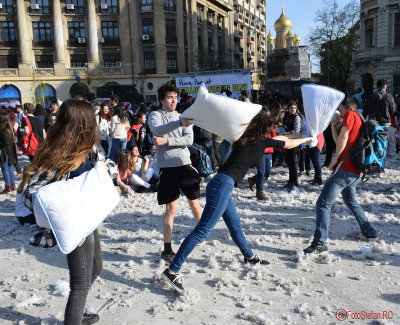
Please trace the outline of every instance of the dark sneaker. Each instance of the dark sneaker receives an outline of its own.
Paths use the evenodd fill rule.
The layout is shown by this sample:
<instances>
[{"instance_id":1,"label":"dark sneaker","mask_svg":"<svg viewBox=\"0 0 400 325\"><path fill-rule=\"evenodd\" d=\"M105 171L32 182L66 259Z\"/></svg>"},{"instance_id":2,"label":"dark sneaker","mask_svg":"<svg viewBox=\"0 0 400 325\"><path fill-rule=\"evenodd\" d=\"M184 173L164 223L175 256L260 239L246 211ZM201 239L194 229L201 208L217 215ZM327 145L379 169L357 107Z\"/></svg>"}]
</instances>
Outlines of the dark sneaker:
<instances>
[{"instance_id":1,"label":"dark sneaker","mask_svg":"<svg viewBox=\"0 0 400 325\"><path fill-rule=\"evenodd\" d=\"M179 274L170 274L167 268L165 270L162 274L162 278L172 287L178 292L180 293L184 292L184 289L182 285L181 278L182 276Z\"/></svg>"},{"instance_id":2,"label":"dark sneaker","mask_svg":"<svg viewBox=\"0 0 400 325\"><path fill-rule=\"evenodd\" d=\"M363 235L367 238L377 238L377 233L375 232L363 232Z\"/></svg>"},{"instance_id":3,"label":"dark sneaker","mask_svg":"<svg viewBox=\"0 0 400 325\"><path fill-rule=\"evenodd\" d=\"M252 177L249 177L248 180L250 190L254 192L255 188L256 182L253 181Z\"/></svg>"},{"instance_id":4,"label":"dark sneaker","mask_svg":"<svg viewBox=\"0 0 400 325\"><path fill-rule=\"evenodd\" d=\"M83 325L87 325L94 324L98 322L100 318L98 314L94 314L84 313L83 315L81 324Z\"/></svg>"},{"instance_id":5,"label":"dark sneaker","mask_svg":"<svg viewBox=\"0 0 400 325\"><path fill-rule=\"evenodd\" d=\"M161 258L167 262L170 263L172 262L176 254L172 251L167 253L163 251L161 254Z\"/></svg>"},{"instance_id":6,"label":"dark sneaker","mask_svg":"<svg viewBox=\"0 0 400 325\"><path fill-rule=\"evenodd\" d=\"M266 196L265 192L261 191L257 191L256 196L257 199L260 200L266 200L267 198L267 194Z\"/></svg>"},{"instance_id":7,"label":"dark sneaker","mask_svg":"<svg viewBox=\"0 0 400 325\"><path fill-rule=\"evenodd\" d=\"M304 174L304 171L299 171L298 174L298 176L300 176Z\"/></svg>"},{"instance_id":8,"label":"dark sneaker","mask_svg":"<svg viewBox=\"0 0 400 325\"><path fill-rule=\"evenodd\" d=\"M265 260L263 260L256 254L253 258L249 259L249 258L244 257L244 263L246 264L248 263L253 264L270 265L270 262Z\"/></svg>"},{"instance_id":9,"label":"dark sneaker","mask_svg":"<svg viewBox=\"0 0 400 325\"><path fill-rule=\"evenodd\" d=\"M314 186L318 185L322 185L322 181L320 181L313 179L315 180L313 180L308 183Z\"/></svg>"},{"instance_id":10,"label":"dark sneaker","mask_svg":"<svg viewBox=\"0 0 400 325\"><path fill-rule=\"evenodd\" d=\"M304 173L308 176L312 175L311 174L309 170L308 170Z\"/></svg>"},{"instance_id":11,"label":"dark sneaker","mask_svg":"<svg viewBox=\"0 0 400 325\"><path fill-rule=\"evenodd\" d=\"M304 254L310 254L314 253L318 254L322 252L327 251L328 249L326 245L313 245L313 244L307 248L303 250Z\"/></svg>"}]
</instances>

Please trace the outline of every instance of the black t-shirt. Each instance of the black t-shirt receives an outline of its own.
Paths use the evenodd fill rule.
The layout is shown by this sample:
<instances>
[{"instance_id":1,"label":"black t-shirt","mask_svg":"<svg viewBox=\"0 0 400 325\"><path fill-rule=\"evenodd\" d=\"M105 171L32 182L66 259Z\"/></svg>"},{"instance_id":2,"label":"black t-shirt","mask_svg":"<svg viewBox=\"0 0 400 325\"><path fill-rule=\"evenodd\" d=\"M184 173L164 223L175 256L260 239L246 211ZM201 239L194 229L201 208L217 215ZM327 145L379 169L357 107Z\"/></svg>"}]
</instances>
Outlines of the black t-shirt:
<instances>
[{"instance_id":1,"label":"black t-shirt","mask_svg":"<svg viewBox=\"0 0 400 325\"><path fill-rule=\"evenodd\" d=\"M275 140L270 138L266 138L256 142L252 144L246 145L242 147L237 147L233 149L227 160L223 166L219 170L219 172L225 173L233 178L235 182L235 187L244 178L249 168L253 168L257 166L260 162L265 148L268 147L284 148L285 144L285 141Z\"/></svg>"},{"instance_id":2,"label":"black t-shirt","mask_svg":"<svg viewBox=\"0 0 400 325\"><path fill-rule=\"evenodd\" d=\"M42 142L43 144L44 140L43 135L43 131L44 127L42 122L41 121L41 120L36 117L32 116L28 116L32 129L33 133L36 134L41 144ZM25 118L23 118L21 125L23 127L27 126L27 124Z\"/></svg>"}]
</instances>

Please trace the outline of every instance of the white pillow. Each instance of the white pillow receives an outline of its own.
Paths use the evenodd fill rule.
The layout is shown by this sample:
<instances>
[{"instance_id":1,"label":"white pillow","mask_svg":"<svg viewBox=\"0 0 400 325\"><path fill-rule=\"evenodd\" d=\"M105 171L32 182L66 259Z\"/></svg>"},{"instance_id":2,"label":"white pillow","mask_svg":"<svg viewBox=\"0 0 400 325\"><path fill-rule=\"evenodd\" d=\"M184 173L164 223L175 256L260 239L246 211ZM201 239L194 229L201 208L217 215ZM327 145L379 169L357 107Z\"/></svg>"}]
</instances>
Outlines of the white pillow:
<instances>
[{"instance_id":1,"label":"white pillow","mask_svg":"<svg viewBox=\"0 0 400 325\"><path fill-rule=\"evenodd\" d=\"M33 202L33 208L37 223L41 227L51 228L57 241L59 248L64 254L68 254L84 241L87 236L95 230L115 207L119 203L120 197L110 177L101 162L96 162L94 168L72 179L58 181L42 187L36 192Z\"/></svg>"},{"instance_id":2,"label":"white pillow","mask_svg":"<svg viewBox=\"0 0 400 325\"><path fill-rule=\"evenodd\" d=\"M242 135L250 122L261 110L261 105L243 102L223 96L214 94L208 92L204 84L202 84L199 89L195 103L182 113L180 117L188 119L195 125L215 134L223 138L232 143L239 139Z\"/></svg>"},{"instance_id":3,"label":"white pillow","mask_svg":"<svg viewBox=\"0 0 400 325\"><path fill-rule=\"evenodd\" d=\"M306 132L308 136L314 137L314 138L325 130L331 121L333 115L345 97L345 94L335 89L329 87L313 84L303 84L301 87L305 117L305 123L307 130ZM312 148L317 144L317 139L311 143Z\"/></svg>"}]
</instances>

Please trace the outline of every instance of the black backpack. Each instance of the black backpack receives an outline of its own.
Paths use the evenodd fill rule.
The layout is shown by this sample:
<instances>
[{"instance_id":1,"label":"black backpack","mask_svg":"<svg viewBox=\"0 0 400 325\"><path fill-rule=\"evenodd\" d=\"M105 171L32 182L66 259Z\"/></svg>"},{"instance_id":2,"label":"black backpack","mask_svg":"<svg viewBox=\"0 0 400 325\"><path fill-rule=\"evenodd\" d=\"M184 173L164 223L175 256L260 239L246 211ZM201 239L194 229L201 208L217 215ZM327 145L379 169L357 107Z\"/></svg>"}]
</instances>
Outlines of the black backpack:
<instances>
[{"instance_id":1,"label":"black backpack","mask_svg":"<svg viewBox=\"0 0 400 325\"><path fill-rule=\"evenodd\" d=\"M202 149L200 145L196 144L192 144L194 145L188 146L188 148L190 152L190 156L192 163L192 164L196 169L201 177L207 177L213 172L211 159L210 158L206 151Z\"/></svg>"}]
</instances>

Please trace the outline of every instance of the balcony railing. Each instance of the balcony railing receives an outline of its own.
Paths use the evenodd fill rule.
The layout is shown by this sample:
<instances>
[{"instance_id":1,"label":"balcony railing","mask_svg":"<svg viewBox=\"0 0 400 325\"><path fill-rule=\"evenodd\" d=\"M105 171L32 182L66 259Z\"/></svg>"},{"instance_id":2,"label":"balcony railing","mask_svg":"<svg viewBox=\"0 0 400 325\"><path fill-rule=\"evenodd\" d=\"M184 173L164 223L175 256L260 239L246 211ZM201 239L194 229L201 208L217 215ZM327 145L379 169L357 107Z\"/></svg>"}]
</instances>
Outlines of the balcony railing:
<instances>
[{"instance_id":1,"label":"balcony railing","mask_svg":"<svg viewBox=\"0 0 400 325\"><path fill-rule=\"evenodd\" d=\"M18 76L18 69L16 68L3 68L1 69L0 70L0 75L5 76Z\"/></svg>"},{"instance_id":2,"label":"balcony railing","mask_svg":"<svg viewBox=\"0 0 400 325\"><path fill-rule=\"evenodd\" d=\"M70 76L77 75L86 75L87 73L87 67L78 67L74 68L66 68L66 74Z\"/></svg>"},{"instance_id":3,"label":"balcony railing","mask_svg":"<svg viewBox=\"0 0 400 325\"><path fill-rule=\"evenodd\" d=\"M54 69L52 68L34 68L32 69L33 75L37 75L48 76L54 75Z\"/></svg>"}]
</instances>

